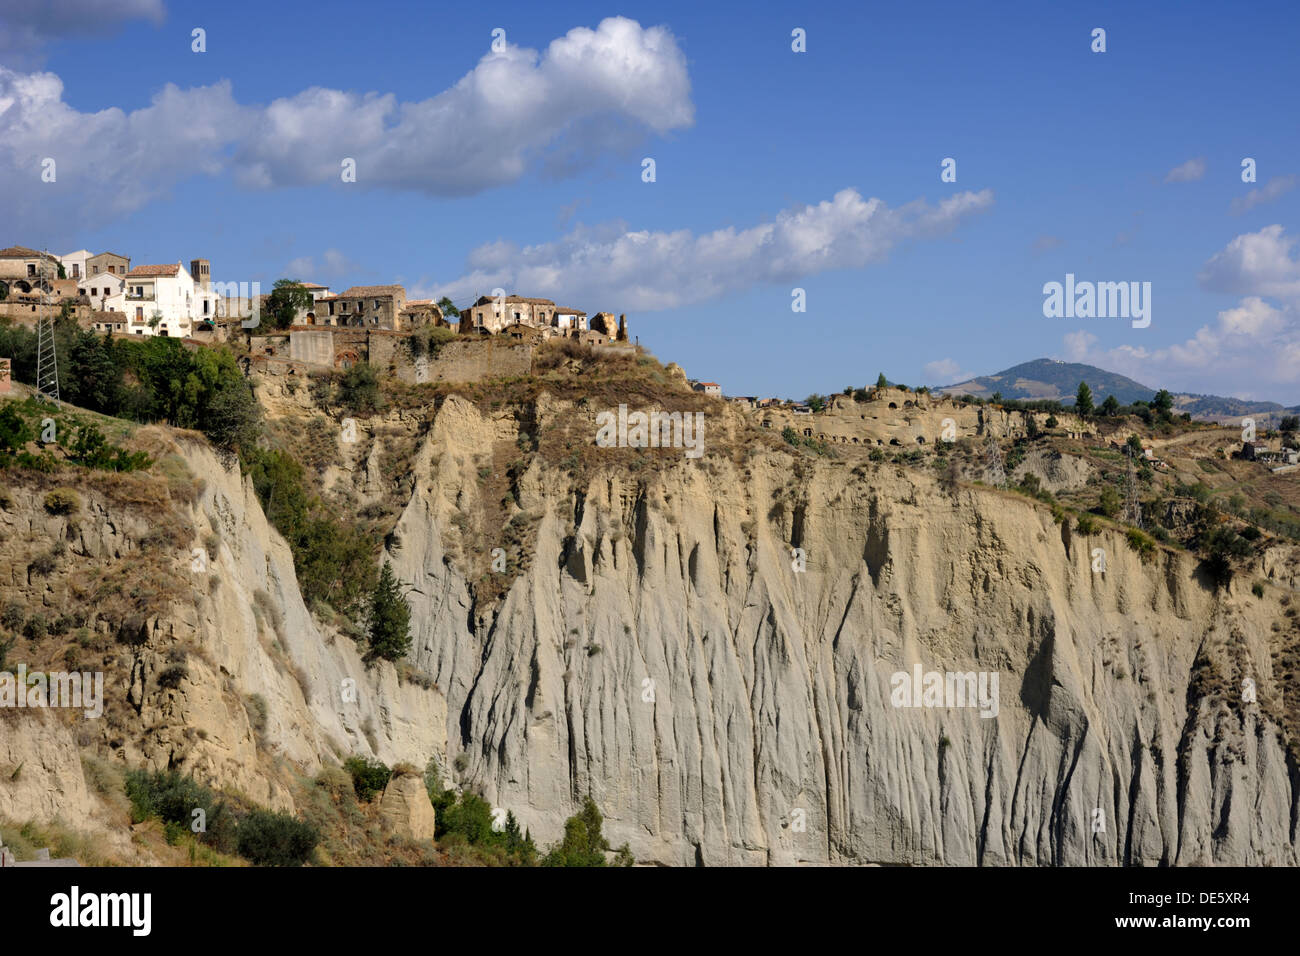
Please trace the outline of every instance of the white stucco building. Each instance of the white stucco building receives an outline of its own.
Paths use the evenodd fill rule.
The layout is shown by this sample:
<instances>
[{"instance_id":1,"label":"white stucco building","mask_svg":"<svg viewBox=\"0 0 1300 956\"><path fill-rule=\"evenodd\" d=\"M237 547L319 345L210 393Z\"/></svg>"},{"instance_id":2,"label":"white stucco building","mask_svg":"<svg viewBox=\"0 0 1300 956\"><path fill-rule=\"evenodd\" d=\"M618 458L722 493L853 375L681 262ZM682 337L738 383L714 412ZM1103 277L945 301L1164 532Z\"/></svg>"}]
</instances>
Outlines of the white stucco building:
<instances>
[{"instance_id":1,"label":"white stucco building","mask_svg":"<svg viewBox=\"0 0 1300 956\"><path fill-rule=\"evenodd\" d=\"M125 276L125 308L128 315L128 330L133 335L162 335L172 337L187 337L192 334L195 322L203 319L205 305L209 317L215 316L217 296L213 293L198 290L189 272L180 262L168 265L142 265L133 267Z\"/></svg>"},{"instance_id":2,"label":"white stucco building","mask_svg":"<svg viewBox=\"0 0 1300 956\"><path fill-rule=\"evenodd\" d=\"M79 293L86 296L93 310L125 313L127 309L125 289L126 277L107 273L96 275L84 275L76 282Z\"/></svg>"},{"instance_id":3,"label":"white stucco building","mask_svg":"<svg viewBox=\"0 0 1300 956\"><path fill-rule=\"evenodd\" d=\"M83 249L59 257L61 263L64 267L66 278L74 280L79 280L88 274L87 261L95 255L88 250Z\"/></svg>"}]
</instances>

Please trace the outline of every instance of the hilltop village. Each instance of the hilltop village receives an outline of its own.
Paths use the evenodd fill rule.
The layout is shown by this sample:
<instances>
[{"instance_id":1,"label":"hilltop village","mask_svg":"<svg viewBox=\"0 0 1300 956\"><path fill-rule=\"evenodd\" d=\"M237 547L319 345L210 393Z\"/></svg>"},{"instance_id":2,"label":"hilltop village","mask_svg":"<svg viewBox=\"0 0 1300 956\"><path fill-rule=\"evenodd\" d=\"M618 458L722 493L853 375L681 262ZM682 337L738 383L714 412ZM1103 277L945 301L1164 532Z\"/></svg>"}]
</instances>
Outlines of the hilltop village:
<instances>
[{"instance_id":1,"label":"hilltop village","mask_svg":"<svg viewBox=\"0 0 1300 956\"><path fill-rule=\"evenodd\" d=\"M249 350L248 363L271 375L290 375L322 368L347 369L361 360L386 369L407 382L477 380L486 375L526 374L532 345L559 336L588 346L631 349L626 316L561 306L549 299L516 295L479 296L461 309L447 300L410 299L401 284L353 286L335 294L328 286L308 281L280 280L270 292L262 293L257 283L213 282L210 260L198 257L185 263L133 265L129 255L83 250L59 256L21 246L0 249L0 316L33 326L48 311L74 318L81 327L115 335L171 337L194 347L241 339ZM431 334L441 344L454 343L436 364L429 363ZM421 344L403 350L395 347L418 336Z\"/></svg>"},{"instance_id":2,"label":"hilltop village","mask_svg":"<svg viewBox=\"0 0 1300 956\"><path fill-rule=\"evenodd\" d=\"M592 314L544 298L510 294L482 295L460 308L449 300L410 299L401 284L353 286L336 293L321 283L285 279L263 294L258 284L213 281L211 263L206 257L168 264L132 264L131 257L108 251L95 254L85 248L62 256L14 245L0 250L0 317L32 326L45 314L72 318L83 328L114 335L175 338L191 349L228 342L237 348L245 373L284 380L325 370L345 371L363 362L406 383L466 383L531 374L535 347L554 338L614 354L635 352L626 316L603 311ZM744 410L752 424L808 446L877 449L893 456L964 439L1025 439L1044 433L1075 441L1098 438L1098 419L1075 415L1070 408L1037 409L890 385L882 378L877 385L801 402L751 396L725 396L719 382L692 380L673 362L667 368L694 391ZM1300 466L1296 451L1260 437L1223 450L1225 454L1270 465L1274 471L1289 472ZM1157 471L1165 466L1148 440L1138 454ZM1137 432L1106 436L1115 449Z\"/></svg>"}]
</instances>

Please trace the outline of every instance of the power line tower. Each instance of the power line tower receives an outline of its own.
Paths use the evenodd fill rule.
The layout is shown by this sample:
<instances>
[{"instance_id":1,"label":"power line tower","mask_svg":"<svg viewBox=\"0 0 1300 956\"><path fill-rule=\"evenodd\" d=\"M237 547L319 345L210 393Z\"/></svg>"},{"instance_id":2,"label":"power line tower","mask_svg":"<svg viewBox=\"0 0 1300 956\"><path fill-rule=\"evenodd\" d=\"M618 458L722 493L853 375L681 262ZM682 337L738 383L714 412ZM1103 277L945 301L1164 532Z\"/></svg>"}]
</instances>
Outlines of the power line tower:
<instances>
[{"instance_id":1,"label":"power line tower","mask_svg":"<svg viewBox=\"0 0 1300 956\"><path fill-rule=\"evenodd\" d=\"M1129 455L1126 482L1126 499L1124 513L1124 522L1138 528L1143 528L1141 503L1138 496L1138 489L1132 453Z\"/></svg>"},{"instance_id":2,"label":"power line tower","mask_svg":"<svg viewBox=\"0 0 1300 956\"><path fill-rule=\"evenodd\" d=\"M1000 487L1006 484L1006 477L999 442L990 432L986 440L985 447L985 478L988 483L996 487Z\"/></svg>"},{"instance_id":3,"label":"power line tower","mask_svg":"<svg viewBox=\"0 0 1300 956\"><path fill-rule=\"evenodd\" d=\"M60 403L60 395L57 364L57 353L54 332L54 318L51 311L52 303L49 259L44 251L39 261L38 278L41 289L41 303L38 321L38 337L36 387L39 396L56 404Z\"/></svg>"}]
</instances>

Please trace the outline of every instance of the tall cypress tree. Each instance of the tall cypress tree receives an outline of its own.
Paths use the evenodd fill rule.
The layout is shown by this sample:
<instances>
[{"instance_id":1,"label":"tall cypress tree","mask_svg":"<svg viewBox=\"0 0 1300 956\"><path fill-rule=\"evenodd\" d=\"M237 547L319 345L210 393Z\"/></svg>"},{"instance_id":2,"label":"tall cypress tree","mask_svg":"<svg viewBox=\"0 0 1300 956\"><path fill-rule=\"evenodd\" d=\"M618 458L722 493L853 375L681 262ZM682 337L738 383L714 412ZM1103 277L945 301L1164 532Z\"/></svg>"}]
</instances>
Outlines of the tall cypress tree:
<instances>
[{"instance_id":1,"label":"tall cypress tree","mask_svg":"<svg viewBox=\"0 0 1300 956\"><path fill-rule=\"evenodd\" d=\"M1081 381L1077 392L1075 406L1076 413L1085 417L1091 415L1094 410L1093 400L1091 391L1086 382Z\"/></svg>"},{"instance_id":2,"label":"tall cypress tree","mask_svg":"<svg viewBox=\"0 0 1300 956\"><path fill-rule=\"evenodd\" d=\"M368 608L369 645L368 659L382 658L391 661L400 660L409 651L412 641L410 630L410 610L402 591L401 584L394 575L389 562L385 561L378 581L372 593Z\"/></svg>"}]
</instances>

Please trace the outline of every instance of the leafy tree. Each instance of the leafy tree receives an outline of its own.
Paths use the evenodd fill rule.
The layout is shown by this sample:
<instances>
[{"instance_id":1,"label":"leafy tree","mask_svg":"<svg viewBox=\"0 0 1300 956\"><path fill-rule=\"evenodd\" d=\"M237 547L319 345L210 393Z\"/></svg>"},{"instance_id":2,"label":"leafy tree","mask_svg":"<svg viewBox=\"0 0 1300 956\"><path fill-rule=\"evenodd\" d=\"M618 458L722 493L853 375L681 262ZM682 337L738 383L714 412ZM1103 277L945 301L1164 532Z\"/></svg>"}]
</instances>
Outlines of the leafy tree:
<instances>
[{"instance_id":1,"label":"leafy tree","mask_svg":"<svg viewBox=\"0 0 1300 956\"><path fill-rule=\"evenodd\" d=\"M1202 565L1213 582L1221 588L1229 584L1233 575L1233 561L1250 555L1251 547L1249 541L1227 526L1221 524L1203 536L1200 546L1206 555Z\"/></svg>"},{"instance_id":2,"label":"leafy tree","mask_svg":"<svg viewBox=\"0 0 1300 956\"><path fill-rule=\"evenodd\" d=\"M347 759L343 764L344 770L348 772L352 778L354 791L358 799L363 802L370 802L377 795L382 793L392 776L391 769L378 760L371 760L363 756L355 756Z\"/></svg>"},{"instance_id":3,"label":"leafy tree","mask_svg":"<svg viewBox=\"0 0 1300 956\"><path fill-rule=\"evenodd\" d=\"M1173 398L1171 394L1168 390L1162 389L1157 392L1152 401L1151 405L1163 419L1169 419L1173 406Z\"/></svg>"},{"instance_id":4,"label":"leafy tree","mask_svg":"<svg viewBox=\"0 0 1300 956\"><path fill-rule=\"evenodd\" d=\"M449 297L444 296L438 301L437 305L445 319L449 321L453 318L459 318L460 312L452 302Z\"/></svg>"},{"instance_id":5,"label":"leafy tree","mask_svg":"<svg viewBox=\"0 0 1300 956\"><path fill-rule=\"evenodd\" d=\"M205 432L217 447L229 451L234 451L253 446L261 432L262 412L260 403L256 400L248 383L236 380L226 380L212 395L204 415Z\"/></svg>"},{"instance_id":6,"label":"leafy tree","mask_svg":"<svg viewBox=\"0 0 1300 956\"><path fill-rule=\"evenodd\" d=\"M888 380L882 371L878 376L876 387L879 389L883 389L888 387Z\"/></svg>"},{"instance_id":7,"label":"leafy tree","mask_svg":"<svg viewBox=\"0 0 1300 956\"><path fill-rule=\"evenodd\" d=\"M274 282L273 289L262 308L271 317L270 325L277 329L285 329L292 325L295 318L300 312L310 309L314 301L309 290L304 287L299 280L282 278Z\"/></svg>"},{"instance_id":8,"label":"leafy tree","mask_svg":"<svg viewBox=\"0 0 1300 956\"><path fill-rule=\"evenodd\" d=\"M25 417L19 414L11 402L0 408L0 461L23 450L28 442L34 439L35 435Z\"/></svg>"},{"instance_id":9,"label":"leafy tree","mask_svg":"<svg viewBox=\"0 0 1300 956\"><path fill-rule=\"evenodd\" d=\"M378 375L368 362L358 362L347 370L340 382L339 395L340 402L346 407L356 412L365 413L376 411L379 404L379 392Z\"/></svg>"},{"instance_id":10,"label":"leafy tree","mask_svg":"<svg viewBox=\"0 0 1300 956\"><path fill-rule=\"evenodd\" d=\"M466 791L461 793L459 799L447 804L438 815L437 825L439 830L445 833L460 833L470 844L486 844L494 840L492 808L488 802L476 794Z\"/></svg>"},{"instance_id":11,"label":"leafy tree","mask_svg":"<svg viewBox=\"0 0 1300 956\"><path fill-rule=\"evenodd\" d=\"M1113 518L1119 513L1121 506L1120 495L1115 487L1108 485L1101 490L1098 509L1104 516Z\"/></svg>"},{"instance_id":12,"label":"leafy tree","mask_svg":"<svg viewBox=\"0 0 1300 956\"><path fill-rule=\"evenodd\" d=\"M1282 417L1279 426L1279 430L1285 434L1292 434L1300 430L1300 416L1292 415Z\"/></svg>"},{"instance_id":13,"label":"leafy tree","mask_svg":"<svg viewBox=\"0 0 1300 956\"><path fill-rule=\"evenodd\" d=\"M1039 436L1040 430L1036 419L1032 413L1026 413L1025 416L1027 437L1032 440Z\"/></svg>"},{"instance_id":14,"label":"leafy tree","mask_svg":"<svg viewBox=\"0 0 1300 956\"><path fill-rule=\"evenodd\" d=\"M412 641L410 630L410 609L402 592L401 585L393 573L389 562L385 561L379 577L371 596L367 611L369 646L368 659L382 658L391 661L400 660L409 651Z\"/></svg>"},{"instance_id":15,"label":"leafy tree","mask_svg":"<svg viewBox=\"0 0 1300 956\"><path fill-rule=\"evenodd\" d=\"M815 393L808 396L805 402L814 412L821 412L825 407L825 397Z\"/></svg>"},{"instance_id":16,"label":"leafy tree","mask_svg":"<svg viewBox=\"0 0 1300 956\"><path fill-rule=\"evenodd\" d=\"M1078 414L1085 417L1092 414L1094 410L1093 400L1091 391L1086 382L1081 381L1076 394L1075 409Z\"/></svg>"},{"instance_id":17,"label":"leafy tree","mask_svg":"<svg viewBox=\"0 0 1300 956\"><path fill-rule=\"evenodd\" d=\"M1130 435L1126 442L1127 453L1134 457L1141 457L1143 452L1143 445L1140 437L1136 433Z\"/></svg>"},{"instance_id":18,"label":"leafy tree","mask_svg":"<svg viewBox=\"0 0 1300 956\"><path fill-rule=\"evenodd\" d=\"M1115 417L1120 412L1120 406L1118 401L1112 393L1105 400L1102 404L1100 410L1103 415L1107 417Z\"/></svg>"},{"instance_id":19,"label":"leafy tree","mask_svg":"<svg viewBox=\"0 0 1300 956\"><path fill-rule=\"evenodd\" d=\"M1056 429L1059 425L1059 420L1053 415L1049 415L1045 422L1045 426L1049 429Z\"/></svg>"}]
</instances>

